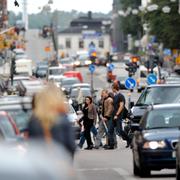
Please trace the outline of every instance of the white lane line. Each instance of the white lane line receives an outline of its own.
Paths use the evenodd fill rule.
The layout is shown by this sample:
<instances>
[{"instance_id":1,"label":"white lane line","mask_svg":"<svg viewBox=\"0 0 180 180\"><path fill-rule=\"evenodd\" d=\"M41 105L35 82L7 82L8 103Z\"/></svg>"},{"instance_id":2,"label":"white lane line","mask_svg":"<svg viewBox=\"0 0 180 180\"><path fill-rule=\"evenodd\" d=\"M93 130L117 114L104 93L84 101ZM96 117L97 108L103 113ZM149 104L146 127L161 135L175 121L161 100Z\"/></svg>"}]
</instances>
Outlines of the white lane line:
<instances>
[{"instance_id":1,"label":"white lane line","mask_svg":"<svg viewBox=\"0 0 180 180\"><path fill-rule=\"evenodd\" d=\"M93 168L89 169L76 169L77 172L81 172L92 171L105 171L112 170L118 173L121 177L122 178L125 180L138 180L134 177L131 177L134 175L132 175L127 171L121 168Z\"/></svg>"},{"instance_id":2,"label":"white lane line","mask_svg":"<svg viewBox=\"0 0 180 180\"><path fill-rule=\"evenodd\" d=\"M121 168L113 168L113 170L117 172L119 174L125 179L130 180L136 180L136 178L135 177L131 177L133 176L127 171Z\"/></svg>"}]
</instances>

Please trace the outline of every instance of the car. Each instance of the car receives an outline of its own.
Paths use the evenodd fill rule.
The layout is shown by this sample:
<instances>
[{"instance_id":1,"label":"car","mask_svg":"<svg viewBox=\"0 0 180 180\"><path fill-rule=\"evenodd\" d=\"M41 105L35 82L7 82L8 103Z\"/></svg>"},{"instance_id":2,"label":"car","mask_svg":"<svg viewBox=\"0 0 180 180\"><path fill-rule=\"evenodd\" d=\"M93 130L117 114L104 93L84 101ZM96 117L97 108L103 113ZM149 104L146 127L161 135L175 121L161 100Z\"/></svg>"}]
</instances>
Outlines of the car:
<instances>
[{"instance_id":1,"label":"car","mask_svg":"<svg viewBox=\"0 0 180 180\"><path fill-rule=\"evenodd\" d=\"M28 81L24 80L20 82L18 88L19 92L18 92L20 96L31 96L35 93L41 90L46 85L44 81L37 79L38 80L34 80Z\"/></svg>"},{"instance_id":2,"label":"car","mask_svg":"<svg viewBox=\"0 0 180 180\"><path fill-rule=\"evenodd\" d=\"M134 117L132 120L138 123L149 105L154 104L154 105L159 104L178 103L180 103L180 84L157 84L153 85L147 86L141 94L137 101L135 105L134 104L133 106L134 102L131 102L131 111Z\"/></svg>"},{"instance_id":3,"label":"car","mask_svg":"<svg viewBox=\"0 0 180 180\"><path fill-rule=\"evenodd\" d=\"M118 76L117 75L116 80L120 82L120 89L127 89L125 86L125 82L128 77L126 76Z\"/></svg>"},{"instance_id":4,"label":"car","mask_svg":"<svg viewBox=\"0 0 180 180\"><path fill-rule=\"evenodd\" d=\"M74 130L76 139L79 139L80 137L80 131L81 131L80 127L77 122L78 118L78 117L75 110L74 109L72 105L68 102L68 104L66 101L66 103L68 106L68 114L67 115L70 122L71 123Z\"/></svg>"},{"instance_id":5,"label":"car","mask_svg":"<svg viewBox=\"0 0 180 180\"><path fill-rule=\"evenodd\" d=\"M139 68L138 68L136 73L135 76L137 83L137 91L140 92L148 85L147 80L147 78L150 73L147 68L143 65L140 65ZM153 70L153 74L155 74L157 78L158 82L160 78L159 75L159 71L157 67L156 66Z\"/></svg>"},{"instance_id":6,"label":"car","mask_svg":"<svg viewBox=\"0 0 180 180\"><path fill-rule=\"evenodd\" d=\"M28 122L32 113L32 106L31 101L32 103L32 98L30 97L22 97L14 95L12 96L4 96L0 98L0 111L6 111L12 118L13 116L14 122L15 122L17 127L22 135L26 137L28 136L28 132L27 128Z\"/></svg>"},{"instance_id":7,"label":"car","mask_svg":"<svg viewBox=\"0 0 180 180\"><path fill-rule=\"evenodd\" d=\"M36 70L36 77L39 78L45 78L47 76L48 66L49 65L39 65Z\"/></svg>"},{"instance_id":8,"label":"car","mask_svg":"<svg viewBox=\"0 0 180 180\"><path fill-rule=\"evenodd\" d=\"M66 73L65 71L63 75L67 77L74 77L78 78L81 83L83 83L83 78L81 72L77 71L66 71Z\"/></svg>"},{"instance_id":9,"label":"car","mask_svg":"<svg viewBox=\"0 0 180 180\"><path fill-rule=\"evenodd\" d=\"M21 145L17 145L11 148L7 145L3 143L0 143L0 166L2 167L0 170L0 175L1 179L6 180L24 180L22 179L31 180L55 180L59 179L68 180L77 179L75 171L72 165L72 159L65 149L58 144L52 142L49 146L44 142L34 141L36 142L29 141L28 147ZM61 173L59 172L61 169Z\"/></svg>"},{"instance_id":10,"label":"car","mask_svg":"<svg viewBox=\"0 0 180 180\"><path fill-rule=\"evenodd\" d=\"M70 89L71 92L72 89L76 89L80 87L81 88L89 88L90 90L91 86L89 83L78 83L73 85L72 85Z\"/></svg>"},{"instance_id":11,"label":"car","mask_svg":"<svg viewBox=\"0 0 180 180\"><path fill-rule=\"evenodd\" d=\"M134 175L143 176L150 176L151 169L152 170L170 169L174 169L176 166L176 162L175 149L178 142L178 139L180 135L179 126L180 128L180 114L179 110L180 108L180 104L162 104L160 105L153 105L148 108L141 119L139 124L133 127L137 130L134 133L132 144L133 162L133 171Z\"/></svg>"},{"instance_id":12,"label":"car","mask_svg":"<svg viewBox=\"0 0 180 180\"><path fill-rule=\"evenodd\" d=\"M63 75L63 74L66 70L66 68L62 66L52 66L48 68L48 72L47 77L48 80L57 76L62 75Z\"/></svg>"},{"instance_id":13,"label":"car","mask_svg":"<svg viewBox=\"0 0 180 180\"><path fill-rule=\"evenodd\" d=\"M24 80L28 81L32 79L28 76L19 76L21 75L17 76L19 75L13 77L13 81L12 83L10 78L8 81L7 92L10 96L10 94L15 94L18 90L20 81Z\"/></svg>"},{"instance_id":14,"label":"car","mask_svg":"<svg viewBox=\"0 0 180 180\"><path fill-rule=\"evenodd\" d=\"M102 65L102 66L106 66L107 62L108 62L106 57L104 56L99 56L101 57L97 57L95 61L95 64L99 66Z\"/></svg>"},{"instance_id":15,"label":"car","mask_svg":"<svg viewBox=\"0 0 180 180\"><path fill-rule=\"evenodd\" d=\"M178 139L178 142L176 146L176 180L179 180L180 178L180 139Z\"/></svg>"},{"instance_id":16,"label":"car","mask_svg":"<svg viewBox=\"0 0 180 180\"><path fill-rule=\"evenodd\" d=\"M76 67L87 66L91 64L91 60L89 59L89 55L88 51L79 51L78 53L77 51L77 56L75 61L74 64Z\"/></svg>"},{"instance_id":17,"label":"car","mask_svg":"<svg viewBox=\"0 0 180 180\"><path fill-rule=\"evenodd\" d=\"M73 84L80 83L79 79L78 79L74 77L65 77L67 78L63 78L60 84L61 87L63 91L67 94L69 94L70 90L70 89Z\"/></svg>"},{"instance_id":18,"label":"car","mask_svg":"<svg viewBox=\"0 0 180 180\"><path fill-rule=\"evenodd\" d=\"M69 96L69 97L72 101L72 106L74 107L75 111L78 111L78 107L77 100L76 100L78 96L79 90L78 88L74 88L72 89L71 90ZM86 96L91 96L91 89L90 88L86 88L82 87L81 89L83 98L85 99Z\"/></svg>"},{"instance_id":19,"label":"car","mask_svg":"<svg viewBox=\"0 0 180 180\"><path fill-rule=\"evenodd\" d=\"M66 67L66 70L69 71L74 70L75 66L74 67L74 62L73 58L69 57L65 58L63 58L58 60L59 62L62 66Z\"/></svg>"}]
</instances>

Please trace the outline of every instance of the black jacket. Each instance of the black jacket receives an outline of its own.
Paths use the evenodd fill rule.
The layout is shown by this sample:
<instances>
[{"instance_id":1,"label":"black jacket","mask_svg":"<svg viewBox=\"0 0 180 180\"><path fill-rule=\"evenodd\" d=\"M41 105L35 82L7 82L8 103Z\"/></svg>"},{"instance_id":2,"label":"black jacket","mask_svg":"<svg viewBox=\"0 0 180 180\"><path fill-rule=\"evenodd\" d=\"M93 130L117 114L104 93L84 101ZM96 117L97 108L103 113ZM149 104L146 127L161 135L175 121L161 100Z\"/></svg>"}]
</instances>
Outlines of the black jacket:
<instances>
[{"instance_id":1,"label":"black jacket","mask_svg":"<svg viewBox=\"0 0 180 180\"><path fill-rule=\"evenodd\" d=\"M65 147L69 153L73 156L75 152L76 147L75 142L75 134L71 125L66 115L62 116L61 115L59 119L58 119L56 124L54 124L50 131L52 137L55 142L59 143ZM45 137L44 132L42 126L36 117L33 115L30 119L29 124L28 122L29 137L30 139L45 140Z\"/></svg>"}]
</instances>

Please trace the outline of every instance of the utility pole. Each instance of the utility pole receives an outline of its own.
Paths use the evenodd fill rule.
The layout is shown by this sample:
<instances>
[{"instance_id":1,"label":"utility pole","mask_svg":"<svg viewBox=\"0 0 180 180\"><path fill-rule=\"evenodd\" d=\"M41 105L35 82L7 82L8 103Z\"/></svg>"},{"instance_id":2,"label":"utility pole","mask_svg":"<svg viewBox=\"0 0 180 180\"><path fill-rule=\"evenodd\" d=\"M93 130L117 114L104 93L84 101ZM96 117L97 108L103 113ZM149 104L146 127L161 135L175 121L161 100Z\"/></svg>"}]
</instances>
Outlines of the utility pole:
<instances>
[{"instance_id":1,"label":"utility pole","mask_svg":"<svg viewBox=\"0 0 180 180\"><path fill-rule=\"evenodd\" d=\"M7 9L7 0L0 0L0 28L3 29L7 28L8 22L8 15L7 12L8 14Z\"/></svg>"},{"instance_id":2,"label":"utility pole","mask_svg":"<svg viewBox=\"0 0 180 180\"><path fill-rule=\"evenodd\" d=\"M179 1L179 6L178 11L180 15L180 0Z\"/></svg>"},{"instance_id":3,"label":"utility pole","mask_svg":"<svg viewBox=\"0 0 180 180\"><path fill-rule=\"evenodd\" d=\"M27 0L23 0L23 13L22 20L24 24L25 30L28 30L28 18L27 5Z\"/></svg>"}]
</instances>

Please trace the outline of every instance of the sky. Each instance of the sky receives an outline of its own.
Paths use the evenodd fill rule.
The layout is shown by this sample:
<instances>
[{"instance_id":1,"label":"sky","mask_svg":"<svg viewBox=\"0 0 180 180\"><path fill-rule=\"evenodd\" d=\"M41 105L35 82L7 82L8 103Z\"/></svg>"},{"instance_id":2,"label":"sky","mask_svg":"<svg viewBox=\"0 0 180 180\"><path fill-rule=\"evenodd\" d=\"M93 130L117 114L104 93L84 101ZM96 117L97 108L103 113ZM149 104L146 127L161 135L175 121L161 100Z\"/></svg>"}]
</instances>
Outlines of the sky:
<instances>
[{"instance_id":1,"label":"sky","mask_svg":"<svg viewBox=\"0 0 180 180\"><path fill-rule=\"evenodd\" d=\"M83 12L91 11L94 12L98 12L107 13L112 10L112 4L113 0L53 0L52 10L56 9L61 10L68 11L75 10ZM48 3L48 0L27 0L28 15L29 14L34 13L38 13L42 7ZM20 6L19 7L15 7L14 4L14 0L7 0L8 2L8 10L14 11L15 13L22 12L22 10L23 0L17 0Z\"/></svg>"}]
</instances>

